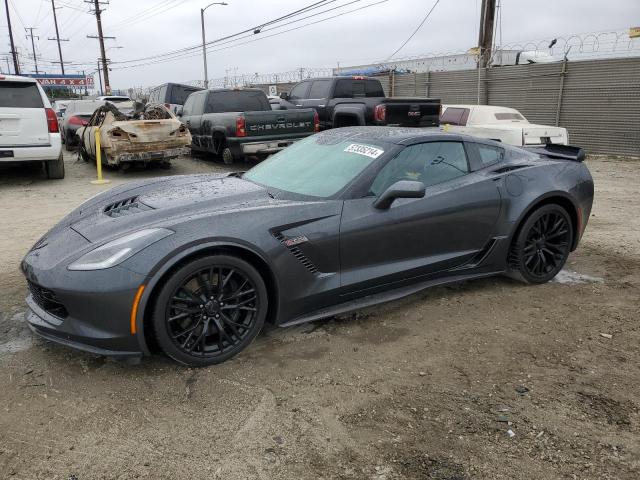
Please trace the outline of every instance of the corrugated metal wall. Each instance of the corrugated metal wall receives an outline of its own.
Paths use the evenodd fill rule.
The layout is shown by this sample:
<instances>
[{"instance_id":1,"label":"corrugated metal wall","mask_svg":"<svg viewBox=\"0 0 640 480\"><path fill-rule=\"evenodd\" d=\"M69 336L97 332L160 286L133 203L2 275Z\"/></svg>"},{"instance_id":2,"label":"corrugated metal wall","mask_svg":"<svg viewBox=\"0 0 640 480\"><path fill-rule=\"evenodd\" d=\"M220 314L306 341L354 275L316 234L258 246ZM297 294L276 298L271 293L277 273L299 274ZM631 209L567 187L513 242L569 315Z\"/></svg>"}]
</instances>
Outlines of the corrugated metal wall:
<instances>
[{"instance_id":1,"label":"corrugated metal wall","mask_svg":"<svg viewBox=\"0 0 640 480\"><path fill-rule=\"evenodd\" d=\"M387 96L427 96L441 99L442 103L473 104L487 104L511 107L519 110L533 123L555 125L557 116L559 125L568 128L571 144L585 148L588 152L640 156L640 58L613 59L566 62L563 82L563 63L522 65L500 67L487 70L471 70L440 72L412 73L399 75L392 74L379 77ZM278 91L284 91L294 84L279 84Z\"/></svg>"}]
</instances>

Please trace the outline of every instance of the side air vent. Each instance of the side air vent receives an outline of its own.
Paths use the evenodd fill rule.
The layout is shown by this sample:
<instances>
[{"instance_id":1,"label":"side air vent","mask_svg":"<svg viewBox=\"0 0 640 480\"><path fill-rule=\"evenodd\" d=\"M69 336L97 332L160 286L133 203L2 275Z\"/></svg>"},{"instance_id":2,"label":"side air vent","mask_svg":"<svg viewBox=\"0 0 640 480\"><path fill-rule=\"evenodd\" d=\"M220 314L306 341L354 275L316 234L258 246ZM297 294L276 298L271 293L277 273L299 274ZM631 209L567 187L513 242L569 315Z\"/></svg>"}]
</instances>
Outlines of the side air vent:
<instances>
[{"instance_id":1,"label":"side air vent","mask_svg":"<svg viewBox=\"0 0 640 480\"><path fill-rule=\"evenodd\" d=\"M135 196L108 205L103 209L104 214L113 218L128 215L139 213L143 211L152 210L152 208L140 202L137 196Z\"/></svg>"},{"instance_id":2,"label":"side air vent","mask_svg":"<svg viewBox=\"0 0 640 480\"><path fill-rule=\"evenodd\" d=\"M529 167L529 165L508 165L510 166L505 166L498 169L492 171L491 173L496 174L508 173L509 172Z\"/></svg>"},{"instance_id":3,"label":"side air vent","mask_svg":"<svg viewBox=\"0 0 640 480\"><path fill-rule=\"evenodd\" d=\"M279 232L272 233L275 238L297 258L299 262L313 274L318 274L319 272L318 268L313 264L299 248L297 245L290 246L285 243L287 239L283 234Z\"/></svg>"}]
</instances>

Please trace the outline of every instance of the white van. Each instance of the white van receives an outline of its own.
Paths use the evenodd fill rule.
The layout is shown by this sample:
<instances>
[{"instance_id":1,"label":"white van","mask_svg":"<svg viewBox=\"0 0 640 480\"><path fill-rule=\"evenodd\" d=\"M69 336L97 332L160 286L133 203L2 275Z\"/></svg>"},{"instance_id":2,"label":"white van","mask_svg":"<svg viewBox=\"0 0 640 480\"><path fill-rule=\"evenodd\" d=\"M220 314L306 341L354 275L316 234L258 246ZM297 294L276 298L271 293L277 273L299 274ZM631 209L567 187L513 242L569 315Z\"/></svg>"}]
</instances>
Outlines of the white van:
<instances>
[{"instance_id":1,"label":"white van","mask_svg":"<svg viewBox=\"0 0 640 480\"><path fill-rule=\"evenodd\" d=\"M44 91L35 79L21 76L0 75L0 162L43 162L47 176L51 179L64 179L64 164L62 154L61 139L57 117Z\"/></svg>"}]
</instances>

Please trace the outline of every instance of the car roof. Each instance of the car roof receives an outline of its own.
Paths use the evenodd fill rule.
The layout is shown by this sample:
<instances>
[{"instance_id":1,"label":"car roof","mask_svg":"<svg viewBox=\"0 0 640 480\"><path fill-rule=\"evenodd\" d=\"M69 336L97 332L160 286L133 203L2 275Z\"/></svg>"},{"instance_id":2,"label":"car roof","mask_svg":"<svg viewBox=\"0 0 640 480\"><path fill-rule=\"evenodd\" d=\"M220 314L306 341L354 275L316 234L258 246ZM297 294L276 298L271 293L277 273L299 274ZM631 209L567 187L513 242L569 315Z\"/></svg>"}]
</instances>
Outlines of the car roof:
<instances>
[{"instance_id":1,"label":"car roof","mask_svg":"<svg viewBox=\"0 0 640 480\"><path fill-rule=\"evenodd\" d=\"M37 81L35 78L22 76L12 75L0 75L0 81L17 81L24 82L37 83Z\"/></svg>"},{"instance_id":2,"label":"car roof","mask_svg":"<svg viewBox=\"0 0 640 480\"><path fill-rule=\"evenodd\" d=\"M482 140L463 135L456 133L446 133L435 127L426 128L392 127L374 126L361 126L357 127L348 127L326 130L319 134L327 138L362 141L382 142L403 145L408 145L421 142L442 140L457 141L471 140L475 141Z\"/></svg>"},{"instance_id":3,"label":"car roof","mask_svg":"<svg viewBox=\"0 0 640 480\"><path fill-rule=\"evenodd\" d=\"M443 109L451 107L456 108L476 109L483 110L487 110L497 112L519 112L515 109L510 107L497 106L491 105L485 105L463 104L442 104Z\"/></svg>"}]
</instances>

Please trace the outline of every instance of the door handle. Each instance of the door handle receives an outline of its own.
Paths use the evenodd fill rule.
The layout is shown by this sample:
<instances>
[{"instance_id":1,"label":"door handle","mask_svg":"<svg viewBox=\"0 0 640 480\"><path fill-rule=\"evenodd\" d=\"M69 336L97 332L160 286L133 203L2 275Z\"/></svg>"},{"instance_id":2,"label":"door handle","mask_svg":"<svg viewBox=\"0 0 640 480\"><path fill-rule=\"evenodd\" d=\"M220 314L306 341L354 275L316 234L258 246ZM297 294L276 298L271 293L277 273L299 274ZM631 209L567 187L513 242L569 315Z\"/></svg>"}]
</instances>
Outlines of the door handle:
<instances>
[{"instance_id":1,"label":"door handle","mask_svg":"<svg viewBox=\"0 0 640 480\"><path fill-rule=\"evenodd\" d=\"M298 107L302 107L302 104L297 104L294 106Z\"/></svg>"}]
</instances>

